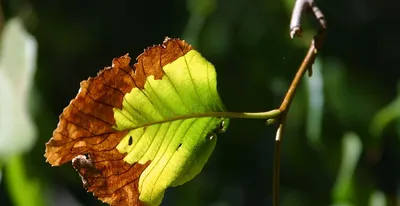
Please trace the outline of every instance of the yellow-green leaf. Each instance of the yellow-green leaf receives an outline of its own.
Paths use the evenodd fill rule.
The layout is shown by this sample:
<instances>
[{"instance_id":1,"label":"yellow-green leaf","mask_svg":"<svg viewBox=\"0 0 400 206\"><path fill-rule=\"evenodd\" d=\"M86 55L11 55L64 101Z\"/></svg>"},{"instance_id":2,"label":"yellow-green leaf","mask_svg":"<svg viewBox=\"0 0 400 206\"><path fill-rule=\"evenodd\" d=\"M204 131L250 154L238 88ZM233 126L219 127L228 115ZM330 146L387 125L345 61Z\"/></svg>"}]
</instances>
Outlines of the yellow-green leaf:
<instances>
[{"instance_id":1,"label":"yellow-green leaf","mask_svg":"<svg viewBox=\"0 0 400 206\"><path fill-rule=\"evenodd\" d=\"M59 124L46 146L46 159L53 165L59 165L72 160L74 166L82 178L85 187L100 199L112 205L159 205L167 187L180 185L192 179L201 171L214 148L216 141L216 131L224 131L229 123L228 119L206 115L213 112L225 112L224 107L217 92L215 67L183 40L167 38L162 45L151 47L138 57L135 65L131 67L129 55L114 59L112 66L104 69L95 77L81 83L81 88L77 96L64 111L61 115Z\"/></svg>"}]
</instances>

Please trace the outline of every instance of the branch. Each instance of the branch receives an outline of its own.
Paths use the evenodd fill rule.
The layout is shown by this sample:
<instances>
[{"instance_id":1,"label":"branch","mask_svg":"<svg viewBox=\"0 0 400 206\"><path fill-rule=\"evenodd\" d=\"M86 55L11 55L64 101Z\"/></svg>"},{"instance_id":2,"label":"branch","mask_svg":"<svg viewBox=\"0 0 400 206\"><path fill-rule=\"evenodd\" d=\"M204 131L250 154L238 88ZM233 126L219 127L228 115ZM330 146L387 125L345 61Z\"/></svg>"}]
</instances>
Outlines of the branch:
<instances>
[{"instance_id":1,"label":"branch","mask_svg":"<svg viewBox=\"0 0 400 206\"><path fill-rule=\"evenodd\" d=\"M315 0L296 0L295 5L292 12L292 16L290 24L290 34L291 38L300 37L301 37L301 31L302 33L301 24L301 19L304 13L309 13L311 12L316 20L317 20L320 27L319 31L325 31L327 27L326 21L324 16L322 12L316 5L314 1ZM320 49L320 46L316 48Z\"/></svg>"},{"instance_id":2,"label":"branch","mask_svg":"<svg viewBox=\"0 0 400 206\"><path fill-rule=\"evenodd\" d=\"M309 49L292 82L281 104L279 109L281 113L280 117L277 119L278 125L275 141L274 159L273 174L273 206L279 206L279 182L280 166L281 146L283 135L283 131L285 127L286 123L286 117L294 97L299 84L306 71L309 71L309 77L312 73L312 64L313 64L325 38L325 34L327 26L324 16L320 9L315 4L314 0L297 0L293 9L291 22L290 25L290 34L291 38L300 37L302 32L301 25L301 19L304 13L312 13L314 17L317 21L319 25L319 29L317 33L311 42Z\"/></svg>"}]
</instances>

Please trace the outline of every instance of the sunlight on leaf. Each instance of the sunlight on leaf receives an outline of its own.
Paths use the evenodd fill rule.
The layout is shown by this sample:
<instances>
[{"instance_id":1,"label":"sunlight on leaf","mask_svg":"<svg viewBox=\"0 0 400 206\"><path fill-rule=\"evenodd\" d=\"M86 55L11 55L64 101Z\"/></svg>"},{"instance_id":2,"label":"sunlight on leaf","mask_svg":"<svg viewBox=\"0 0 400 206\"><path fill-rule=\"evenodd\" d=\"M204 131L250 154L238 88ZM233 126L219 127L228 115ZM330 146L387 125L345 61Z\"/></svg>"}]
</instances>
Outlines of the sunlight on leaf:
<instances>
[{"instance_id":1,"label":"sunlight on leaf","mask_svg":"<svg viewBox=\"0 0 400 206\"><path fill-rule=\"evenodd\" d=\"M98 76L82 82L78 94L60 116L60 121L51 139L46 145L46 157L48 162L55 166L60 165L72 160L74 167L79 173L86 188L104 202L114 205L159 205L167 187L181 185L195 177L203 168L215 146L217 132L225 131L230 119L211 117L200 117L195 115L226 111L217 92L215 67L183 40L167 38L162 45L149 48L137 58L137 63L132 67L129 55L114 59L111 66L99 72Z\"/></svg>"},{"instance_id":2,"label":"sunlight on leaf","mask_svg":"<svg viewBox=\"0 0 400 206\"><path fill-rule=\"evenodd\" d=\"M332 192L333 198L335 205L344 204L349 204L348 200L352 197L353 189L353 180L352 180L354 172L362 151L362 143L359 138L357 134L350 132L345 134L342 140L342 146L341 163L335 185Z\"/></svg>"},{"instance_id":3,"label":"sunlight on leaf","mask_svg":"<svg viewBox=\"0 0 400 206\"><path fill-rule=\"evenodd\" d=\"M3 31L0 61L0 150L0 159L6 159L14 154L29 150L33 145L36 139L36 130L28 112L28 97L35 71L36 51L36 42L34 38L25 31L21 22L19 19L10 19L6 24Z\"/></svg>"}]
</instances>

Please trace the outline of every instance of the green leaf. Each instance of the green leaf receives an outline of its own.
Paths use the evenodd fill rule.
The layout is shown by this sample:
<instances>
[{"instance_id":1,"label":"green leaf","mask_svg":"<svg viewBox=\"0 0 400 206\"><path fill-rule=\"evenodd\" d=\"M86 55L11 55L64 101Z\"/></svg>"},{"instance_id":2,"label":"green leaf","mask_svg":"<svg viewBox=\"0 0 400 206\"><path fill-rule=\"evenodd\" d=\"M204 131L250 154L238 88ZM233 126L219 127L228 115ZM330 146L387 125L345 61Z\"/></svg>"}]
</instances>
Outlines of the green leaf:
<instances>
[{"instance_id":1,"label":"green leaf","mask_svg":"<svg viewBox=\"0 0 400 206\"><path fill-rule=\"evenodd\" d=\"M219 117L226 111L217 92L216 73L213 65L205 59L187 43L181 40L167 38L162 45L149 48L137 58L137 63L132 67L128 55L113 60L112 67L106 68L95 77L81 83L81 88L77 96L64 111L51 140L47 143L45 156L52 165L59 165L71 160L82 178L85 187L106 203L120 205L159 205L167 187L180 185L192 179L201 171L213 150L217 139L216 133L225 131L230 119Z\"/></svg>"},{"instance_id":2,"label":"green leaf","mask_svg":"<svg viewBox=\"0 0 400 206\"><path fill-rule=\"evenodd\" d=\"M352 132L350 132L345 134L342 140L342 154L341 163L338 174L332 193L335 205L344 204L349 204L351 198L353 194L353 175L358 161L362 151L362 143L358 135Z\"/></svg>"}]
</instances>

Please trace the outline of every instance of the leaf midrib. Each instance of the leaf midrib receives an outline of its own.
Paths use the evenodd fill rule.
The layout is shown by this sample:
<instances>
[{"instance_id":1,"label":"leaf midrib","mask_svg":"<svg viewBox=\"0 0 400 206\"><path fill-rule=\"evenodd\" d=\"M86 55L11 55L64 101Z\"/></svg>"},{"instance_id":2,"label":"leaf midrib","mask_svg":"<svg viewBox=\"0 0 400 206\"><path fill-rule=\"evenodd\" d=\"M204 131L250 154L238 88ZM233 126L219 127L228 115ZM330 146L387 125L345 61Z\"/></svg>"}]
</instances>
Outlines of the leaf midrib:
<instances>
[{"instance_id":1,"label":"leaf midrib","mask_svg":"<svg viewBox=\"0 0 400 206\"><path fill-rule=\"evenodd\" d=\"M249 112L214 112L196 113L184 115L180 115L164 119L165 120L152 121L136 126L128 128L124 128L123 130L132 130L144 127L171 122L179 120L183 120L195 118L205 118L209 117L220 118L232 118L253 119L272 119L278 117L280 114L279 108L278 109L272 110L265 112L247 113Z\"/></svg>"}]
</instances>

